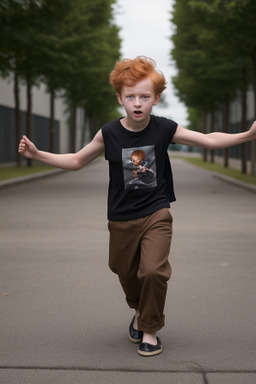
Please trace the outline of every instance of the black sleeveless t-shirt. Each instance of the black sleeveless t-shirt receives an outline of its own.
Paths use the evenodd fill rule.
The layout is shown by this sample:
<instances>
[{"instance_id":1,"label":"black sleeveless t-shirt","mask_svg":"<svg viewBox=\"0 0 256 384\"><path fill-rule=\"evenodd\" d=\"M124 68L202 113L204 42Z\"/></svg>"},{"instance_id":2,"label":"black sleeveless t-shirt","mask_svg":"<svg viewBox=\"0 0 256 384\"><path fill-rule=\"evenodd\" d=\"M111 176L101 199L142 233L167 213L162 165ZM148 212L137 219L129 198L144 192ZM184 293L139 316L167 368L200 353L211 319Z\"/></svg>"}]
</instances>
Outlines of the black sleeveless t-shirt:
<instances>
[{"instance_id":1,"label":"black sleeveless t-shirt","mask_svg":"<svg viewBox=\"0 0 256 384\"><path fill-rule=\"evenodd\" d=\"M172 172L167 150L177 129L177 123L169 119L152 115L151 114L149 123L146 128L138 132L128 131L118 120L105 124L101 129L105 146L105 157L109 164L108 216L109 220L119 221L135 219L146 216L160 209L170 207L170 202L176 200L174 192Z\"/></svg>"}]
</instances>

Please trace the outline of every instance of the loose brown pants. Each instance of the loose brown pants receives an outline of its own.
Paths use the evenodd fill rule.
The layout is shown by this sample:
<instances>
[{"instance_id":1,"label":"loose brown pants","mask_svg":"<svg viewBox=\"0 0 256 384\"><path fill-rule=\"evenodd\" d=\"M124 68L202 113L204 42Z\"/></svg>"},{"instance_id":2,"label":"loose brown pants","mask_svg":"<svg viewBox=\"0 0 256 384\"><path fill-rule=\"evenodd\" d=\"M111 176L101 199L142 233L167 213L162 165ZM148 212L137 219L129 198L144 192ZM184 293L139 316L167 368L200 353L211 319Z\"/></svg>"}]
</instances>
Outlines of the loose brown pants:
<instances>
[{"instance_id":1,"label":"loose brown pants","mask_svg":"<svg viewBox=\"0 0 256 384\"><path fill-rule=\"evenodd\" d=\"M112 271L117 274L125 294L127 302L130 308L138 309L140 314L138 321L139 330L150 333L156 332L164 326L164 311L167 289L167 282L170 278L171 274L171 268L168 259L172 237L172 217L168 208L164 208L148 216L134 220L122 221L109 221L108 226L110 234L109 255L109 266Z\"/></svg>"}]
</instances>

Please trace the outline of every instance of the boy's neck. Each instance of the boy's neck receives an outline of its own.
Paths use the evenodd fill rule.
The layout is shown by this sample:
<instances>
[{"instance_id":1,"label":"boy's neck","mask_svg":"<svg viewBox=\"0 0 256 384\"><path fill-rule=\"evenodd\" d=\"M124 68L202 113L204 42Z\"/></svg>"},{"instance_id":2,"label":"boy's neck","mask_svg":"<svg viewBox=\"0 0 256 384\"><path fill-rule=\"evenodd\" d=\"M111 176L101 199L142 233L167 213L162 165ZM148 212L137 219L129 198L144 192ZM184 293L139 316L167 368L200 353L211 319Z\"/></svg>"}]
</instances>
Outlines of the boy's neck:
<instances>
[{"instance_id":1,"label":"boy's neck","mask_svg":"<svg viewBox=\"0 0 256 384\"><path fill-rule=\"evenodd\" d=\"M136 122L138 123L129 120L128 117L125 117L120 120L120 122L124 128L130 131L137 132L144 130L146 128L150 121L150 117L149 115L146 121L144 120L140 122Z\"/></svg>"}]
</instances>

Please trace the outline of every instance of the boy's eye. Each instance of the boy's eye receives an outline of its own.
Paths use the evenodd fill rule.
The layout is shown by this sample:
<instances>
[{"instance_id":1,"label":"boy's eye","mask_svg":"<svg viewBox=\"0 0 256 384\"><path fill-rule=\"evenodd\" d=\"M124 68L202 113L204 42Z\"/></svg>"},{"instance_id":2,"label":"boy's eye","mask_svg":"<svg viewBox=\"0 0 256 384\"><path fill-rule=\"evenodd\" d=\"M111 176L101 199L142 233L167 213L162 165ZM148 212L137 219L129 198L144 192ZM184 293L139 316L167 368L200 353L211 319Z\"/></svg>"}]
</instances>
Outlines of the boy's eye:
<instances>
[{"instance_id":1,"label":"boy's eye","mask_svg":"<svg viewBox=\"0 0 256 384\"><path fill-rule=\"evenodd\" d=\"M127 98L128 100L132 100L133 98L133 96L132 95L128 95Z\"/></svg>"},{"instance_id":2,"label":"boy's eye","mask_svg":"<svg viewBox=\"0 0 256 384\"><path fill-rule=\"evenodd\" d=\"M144 95L143 98L145 100L147 100L149 97L150 96Z\"/></svg>"}]
</instances>

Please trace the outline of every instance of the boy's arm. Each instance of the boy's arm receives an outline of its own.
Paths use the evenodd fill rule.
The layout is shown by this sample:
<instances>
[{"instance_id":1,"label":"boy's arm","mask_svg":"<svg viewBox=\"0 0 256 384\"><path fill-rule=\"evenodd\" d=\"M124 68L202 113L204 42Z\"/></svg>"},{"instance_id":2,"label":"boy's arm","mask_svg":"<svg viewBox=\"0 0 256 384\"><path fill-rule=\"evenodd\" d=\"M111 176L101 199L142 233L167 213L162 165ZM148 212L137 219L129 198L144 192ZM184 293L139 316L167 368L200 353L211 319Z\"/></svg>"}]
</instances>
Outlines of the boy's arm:
<instances>
[{"instance_id":1,"label":"boy's arm","mask_svg":"<svg viewBox=\"0 0 256 384\"><path fill-rule=\"evenodd\" d=\"M34 144L25 136L21 139L19 146L19 153L27 157L47 164L55 167L70 170L78 170L92 161L104 152L104 143L102 135L101 130L100 130L89 144L76 153L56 154L48 152L38 150Z\"/></svg>"},{"instance_id":2,"label":"boy's arm","mask_svg":"<svg viewBox=\"0 0 256 384\"><path fill-rule=\"evenodd\" d=\"M251 141L256 139L256 120L252 125L248 131L240 133L232 134L228 134L220 132L215 132L207 134L204 134L186 129L180 126L178 126L175 134L172 140L173 143L177 143L185 145L192 146L201 147L211 149L224 148L237 145L242 144L246 142Z\"/></svg>"}]
</instances>

